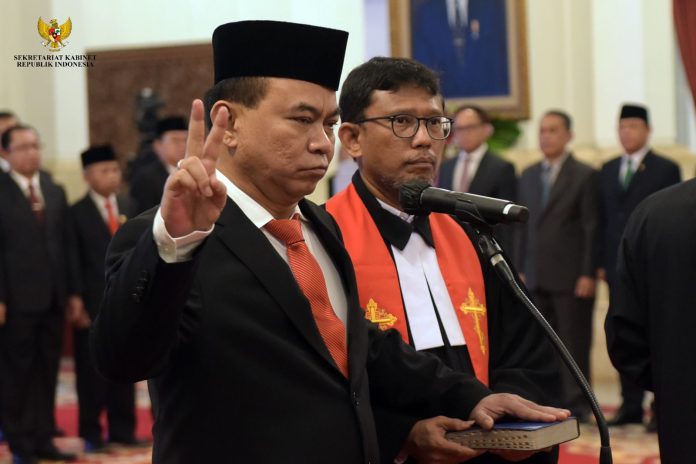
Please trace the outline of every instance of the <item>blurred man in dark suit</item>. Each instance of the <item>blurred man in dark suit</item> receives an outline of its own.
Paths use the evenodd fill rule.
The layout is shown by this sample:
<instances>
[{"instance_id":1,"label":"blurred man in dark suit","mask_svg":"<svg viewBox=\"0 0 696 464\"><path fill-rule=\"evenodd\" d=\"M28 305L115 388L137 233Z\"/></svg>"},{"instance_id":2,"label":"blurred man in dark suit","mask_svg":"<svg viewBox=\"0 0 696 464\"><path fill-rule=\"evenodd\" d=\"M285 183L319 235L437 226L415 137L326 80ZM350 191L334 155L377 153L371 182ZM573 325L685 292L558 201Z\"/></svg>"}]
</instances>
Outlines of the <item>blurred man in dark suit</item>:
<instances>
[{"instance_id":1,"label":"blurred man in dark suit","mask_svg":"<svg viewBox=\"0 0 696 464\"><path fill-rule=\"evenodd\" d=\"M69 318L74 326L74 340L76 380L79 408L79 435L84 439L87 450L98 450L104 446L100 416L103 411L107 411L108 427L108 438L111 443L135 444L135 392L133 383L111 383L96 373L89 356L88 341L88 330L96 316L105 286L104 269L106 251L112 237L125 220L134 215L134 202L125 196L117 194L121 186L122 172L111 145L92 147L82 153L83 176L89 188L87 194L69 209L75 242L76 268L73 272L77 276L78 290L84 304L72 307Z\"/></svg>"},{"instance_id":2,"label":"blurred man in dark suit","mask_svg":"<svg viewBox=\"0 0 696 464\"><path fill-rule=\"evenodd\" d=\"M187 123L183 117L173 116L158 121L156 129L156 138L153 144L153 149L158 158L140 169L133 179L130 186L130 195L136 202L138 208L137 212L141 212L151 208L160 202L167 177L175 170L178 162L184 157L185 153L187 134Z\"/></svg>"},{"instance_id":3,"label":"blurred man in dark suit","mask_svg":"<svg viewBox=\"0 0 696 464\"><path fill-rule=\"evenodd\" d=\"M518 249L518 268L522 273L538 307L565 344L586 378L590 379L589 359L592 334L592 318L595 292L597 209L596 171L589 166L576 160L566 147L572 139L571 119L566 113L554 110L546 113L540 123L539 143L545 159L526 169L520 177L518 201L529 208L529 219L525 227L520 229L520 241ZM565 365L561 365L563 405L581 420L588 420L590 409L579 387Z\"/></svg>"},{"instance_id":4,"label":"blurred man in dark suit","mask_svg":"<svg viewBox=\"0 0 696 464\"><path fill-rule=\"evenodd\" d=\"M457 156L442 163L439 173L438 181L439 187L446 189L505 199L515 202L517 195L517 179L513 164L503 159L497 154L489 150L486 142L493 133L493 127L487 113L480 107L473 105L466 105L461 107L455 112L453 125L454 139L460 150ZM494 228L496 237L510 257L514 259L514 231L511 225L500 225Z\"/></svg>"},{"instance_id":5,"label":"blurred man in dark suit","mask_svg":"<svg viewBox=\"0 0 696 464\"><path fill-rule=\"evenodd\" d=\"M616 269L619 244L628 218L639 203L652 193L679 182L681 177L678 165L653 151L649 144L650 127L648 109L640 105L626 104L621 108L618 130L620 141L625 153L607 162L602 168L600 174L600 262L598 277L607 281L611 301L616 276ZM609 421L609 425L621 425L631 423L642 423L644 390L625 377L621 376L622 403L616 416ZM653 421L651 428L656 427Z\"/></svg>"},{"instance_id":6,"label":"blurred man in dark suit","mask_svg":"<svg viewBox=\"0 0 696 464\"><path fill-rule=\"evenodd\" d=\"M32 127L20 125L6 130L0 139L11 168L8 175L0 177L0 322L3 326L0 347L0 360L3 374L0 378L3 409L3 423L9 444L16 463L35 462L37 458L53 460L71 459L75 456L60 453L52 443L54 401L62 339L65 305L74 289L70 277L68 245L70 243L67 219L67 205L64 191L47 176L40 175L41 149L38 135ZM71 295L69 303L73 304L79 298Z\"/></svg>"},{"instance_id":7,"label":"blurred man in dark suit","mask_svg":"<svg viewBox=\"0 0 696 464\"><path fill-rule=\"evenodd\" d=\"M13 126L17 125L19 121L16 116L12 112L8 111L0 111L0 137L3 132ZM0 145L0 170L3 172L9 172L10 168L9 162L6 160L7 154L4 149Z\"/></svg>"}]
</instances>

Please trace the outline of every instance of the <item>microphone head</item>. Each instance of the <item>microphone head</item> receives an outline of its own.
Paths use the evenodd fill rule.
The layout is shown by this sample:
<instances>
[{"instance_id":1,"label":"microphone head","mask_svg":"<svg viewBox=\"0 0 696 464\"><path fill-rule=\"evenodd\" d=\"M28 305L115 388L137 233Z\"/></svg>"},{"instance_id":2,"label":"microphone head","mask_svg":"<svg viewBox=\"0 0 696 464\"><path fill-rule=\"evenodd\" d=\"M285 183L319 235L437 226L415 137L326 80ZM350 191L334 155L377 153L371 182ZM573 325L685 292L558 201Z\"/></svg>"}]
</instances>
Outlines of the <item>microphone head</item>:
<instances>
[{"instance_id":1,"label":"microphone head","mask_svg":"<svg viewBox=\"0 0 696 464\"><path fill-rule=\"evenodd\" d=\"M421 207L421 196L424 190L432 186L428 182L420 180L414 180L406 183L400 188L399 197L399 201L404 211L409 214L416 215L427 215L430 211Z\"/></svg>"}]
</instances>

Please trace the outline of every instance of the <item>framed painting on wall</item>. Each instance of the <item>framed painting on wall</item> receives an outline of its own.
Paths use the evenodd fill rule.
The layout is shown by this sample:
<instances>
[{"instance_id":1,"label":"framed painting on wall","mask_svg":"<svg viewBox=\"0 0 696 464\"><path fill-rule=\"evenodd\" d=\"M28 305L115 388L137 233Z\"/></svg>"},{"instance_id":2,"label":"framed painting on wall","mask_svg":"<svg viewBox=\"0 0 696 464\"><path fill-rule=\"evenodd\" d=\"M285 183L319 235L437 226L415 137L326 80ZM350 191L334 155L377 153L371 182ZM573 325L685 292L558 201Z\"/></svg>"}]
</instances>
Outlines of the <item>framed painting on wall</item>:
<instances>
[{"instance_id":1,"label":"framed painting on wall","mask_svg":"<svg viewBox=\"0 0 696 464\"><path fill-rule=\"evenodd\" d=\"M412 57L439 73L443 94L450 110L464 103L480 105L497 117L516 119L525 119L529 117L529 97L526 41L525 0L390 0L390 16L392 56Z\"/></svg>"}]
</instances>

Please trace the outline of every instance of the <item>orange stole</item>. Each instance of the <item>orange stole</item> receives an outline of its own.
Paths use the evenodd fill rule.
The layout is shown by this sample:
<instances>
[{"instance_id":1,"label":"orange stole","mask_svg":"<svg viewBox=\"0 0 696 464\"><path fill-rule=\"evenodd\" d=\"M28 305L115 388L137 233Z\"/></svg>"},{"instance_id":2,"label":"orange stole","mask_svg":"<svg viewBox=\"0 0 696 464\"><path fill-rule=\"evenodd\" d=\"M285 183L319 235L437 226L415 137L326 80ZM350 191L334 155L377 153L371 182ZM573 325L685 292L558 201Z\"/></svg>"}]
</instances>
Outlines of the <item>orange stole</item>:
<instances>
[{"instance_id":1,"label":"orange stole","mask_svg":"<svg viewBox=\"0 0 696 464\"><path fill-rule=\"evenodd\" d=\"M360 303L365 310L367 319L378 324L383 331L393 327L399 331L404 341L409 342L405 313L397 271L392 257L382 239L377 227L352 184L348 188L331 198L326 204L326 209L337 221L355 269ZM429 218L438 262L465 339L476 377L488 386L489 348L484 280L478 256L464 230L449 216L433 212Z\"/></svg>"}]
</instances>

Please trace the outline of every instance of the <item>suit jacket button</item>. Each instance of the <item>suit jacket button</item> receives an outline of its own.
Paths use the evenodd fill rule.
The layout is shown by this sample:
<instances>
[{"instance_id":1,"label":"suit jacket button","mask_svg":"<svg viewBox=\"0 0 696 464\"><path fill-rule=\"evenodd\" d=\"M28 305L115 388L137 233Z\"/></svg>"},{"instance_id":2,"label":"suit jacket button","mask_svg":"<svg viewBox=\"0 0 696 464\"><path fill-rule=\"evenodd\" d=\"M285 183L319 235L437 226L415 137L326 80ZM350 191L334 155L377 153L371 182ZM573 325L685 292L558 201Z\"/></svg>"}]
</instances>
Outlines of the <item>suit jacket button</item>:
<instances>
[{"instance_id":1,"label":"suit jacket button","mask_svg":"<svg viewBox=\"0 0 696 464\"><path fill-rule=\"evenodd\" d=\"M134 292L132 295L133 300L137 303L140 303L141 301L141 296L138 292Z\"/></svg>"}]
</instances>

